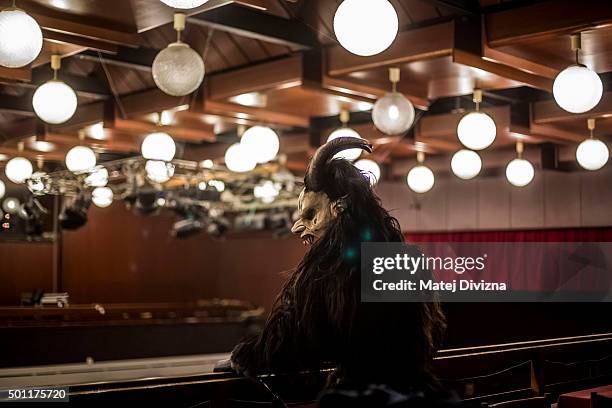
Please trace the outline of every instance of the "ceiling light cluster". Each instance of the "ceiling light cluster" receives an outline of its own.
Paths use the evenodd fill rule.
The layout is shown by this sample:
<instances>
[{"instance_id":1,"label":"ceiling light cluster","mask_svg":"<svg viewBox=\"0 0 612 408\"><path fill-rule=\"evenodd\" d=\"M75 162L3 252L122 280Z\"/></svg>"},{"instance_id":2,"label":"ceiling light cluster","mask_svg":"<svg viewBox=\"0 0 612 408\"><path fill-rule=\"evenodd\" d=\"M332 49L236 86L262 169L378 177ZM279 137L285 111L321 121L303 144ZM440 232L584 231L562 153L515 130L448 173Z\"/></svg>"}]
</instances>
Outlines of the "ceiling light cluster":
<instances>
[{"instance_id":1,"label":"ceiling light cluster","mask_svg":"<svg viewBox=\"0 0 612 408\"><path fill-rule=\"evenodd\" d=\"M259 164L263 164L272 161L277 155L279 151L280 143L277 133L272 128L261 126L253 126L245 131L241 136L240 142L231 145L225 152L225 163L228 169L233 172L242 173L253 170Z\"/></svg>"}]
</instances>

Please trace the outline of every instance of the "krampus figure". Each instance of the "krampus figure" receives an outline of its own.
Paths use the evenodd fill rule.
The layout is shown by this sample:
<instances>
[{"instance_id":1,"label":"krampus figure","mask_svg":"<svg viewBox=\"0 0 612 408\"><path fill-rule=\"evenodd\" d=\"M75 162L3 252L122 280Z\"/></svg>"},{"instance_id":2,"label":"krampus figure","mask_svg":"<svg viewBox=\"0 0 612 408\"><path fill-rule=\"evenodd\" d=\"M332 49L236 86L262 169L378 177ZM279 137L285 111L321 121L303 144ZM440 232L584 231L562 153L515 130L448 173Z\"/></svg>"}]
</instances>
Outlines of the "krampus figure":
<instances>
[{"instance_id":1,"label":"krampus figure","mask_svg":"<svg viewBox=\"0 0 612 408\"><path fill-rule=\"evenodd\" d=\"M232 354L231 365L234 370L252 375L271 372L292 372L317 368L331 364L337 368L329 384L333 387L361 387L370 384L385 384L399 390L429 388L433 381L429 370L431 360L444 325L444 319L437 303L360 303L360 243L365 242L400 242L404 240L398 221L384 209L366 177L348 161L333 157L340 151L354 147L371 152L371 147L365 140L354 138L337 138L320 147L313 157L304 180L305 187L301 193L298 206L299 218L292 229L310 249L288 279L275 303L262 333L237 345Z\"/></svg>"}]
</instances>

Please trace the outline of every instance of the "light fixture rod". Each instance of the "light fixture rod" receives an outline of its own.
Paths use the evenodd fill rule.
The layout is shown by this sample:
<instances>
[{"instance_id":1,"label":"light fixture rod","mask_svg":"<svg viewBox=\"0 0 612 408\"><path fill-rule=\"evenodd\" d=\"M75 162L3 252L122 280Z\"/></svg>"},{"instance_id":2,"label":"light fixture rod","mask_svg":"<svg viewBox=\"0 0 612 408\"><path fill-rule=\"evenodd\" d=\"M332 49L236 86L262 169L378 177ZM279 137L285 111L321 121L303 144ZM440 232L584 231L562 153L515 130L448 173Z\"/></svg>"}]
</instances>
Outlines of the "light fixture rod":
<instances>
[{"instance_id":1,"label":"light fixture rod","mask_svg":"<svg viewBox=\"0 0 612 408\"><path fill-rule=\"evenodd\" d=\"M341 123L345 126L347 126L350 117L349 114L348 110L344 109L342 109L340 113L340 119Z\"/></svg>"},{"instance_id":2,"label":"light fixture rod","mask_svg":"<svg viewBox=\"0 0 612 408\"><path fill-rule=\"evenodd\" d=\"M81 143L85 140L86 134L85 130L84 129L80 129L78 133L78 139Z\"/></svg>"},{"instance_id":3,"label":"light fixture rod","mask_svg":"<svg viewBox=\"0 0 612 408\"><path fill-rule=\"evenodd\" d=\"M579 57L579 51L580 51L582 47L581 40L581 33L575 33L577 34L572 34L570 38L571 42L571 50L575 52L575 56L576 64L580 66Z\"/></svg>"},{"instance_id":4,"label":"light fixture rod","mask_svg":"<svg viewBox=\"0 0 612 408\"><path fill-rule=\"evenodd\" d=\"M480 104L482 101L482 90L477 88L478 89L474 89L473 96L473 101L476 105L476 108L475 106L476 111L479 111L480 105Z\"/></svg>"},{"instance_id":5,"label":"light fixture rod","mask_svg":"<svg viewBox=\"0 0 612 408\"><path fill-rule=\"evenodd\" d=\"M54 71L54 79L57 79L57 74L59 70L61 67L61 56L58 54L53 54L50 61L52 70Z\"/></svg>"},{"instance_id":6,"label":"light fixture rod","mask_svg":"<svg viewBox=\"0 0 612 408\"><path fill-rule=\"evenodd\" d=\"M417 157L416 155L417 161L420 165L421 164L424 162L425 158L425 153L422 151L417 151Z\"/></svg>"},{"instance_id":7,"label":"light fixture rod","mask_svg":"<svg viewBox=\"0 0 612 408\"><path fill-rule=\"evenodd\" d=\"M17 149L20 153L21 152L24 150L24 142L19 142L17 145Z\"/></svg>"},{"instance_id":8,"label":"light fixture rod","mask_svg":"<svg viewBox=\"0 0 612 408\"><path fill-rule=\"evenodd\" d=\"M595 127L595 120L594 118L590 118L588 119L587 120L587 128L589 129L590 133L590 138L593 138L593 135Z\"/></svg>"},{"instance_id":9,"label":"light fixture rod","mask_svg":"<svg viewBox=\"0 0 612 408\"><path fill-rule=\"evenodd\" d=\"M177 42L181 42L181 33L185 28L186 22L186 18L185 14L181 13L175 13L174 16L174 28L177 32Z\"/></svg>"},{"instance_id":10,"label":"light fixture rod","mask_svg":"<svg viewBox=\"0 0 612 408\"><path fill-rule=\"evenodd\" d=\"M394 94L396 92L397 84L400 80L400 69L396 67L391 67L393 68L389 68L389 79L392 84L392 90Z\"/></svg>"},{"instance_id":11,"label":"light fixture rod","mask_svg":"<svg viewBox=\"0 0 612 408\"><path fill-rule=\"evenodd\" d=\"M516 144L516 150L518 158L521 159L523 155L524 149L524 145L523 141L519 140L518 140Z\"/></svg>"}]
</instances>

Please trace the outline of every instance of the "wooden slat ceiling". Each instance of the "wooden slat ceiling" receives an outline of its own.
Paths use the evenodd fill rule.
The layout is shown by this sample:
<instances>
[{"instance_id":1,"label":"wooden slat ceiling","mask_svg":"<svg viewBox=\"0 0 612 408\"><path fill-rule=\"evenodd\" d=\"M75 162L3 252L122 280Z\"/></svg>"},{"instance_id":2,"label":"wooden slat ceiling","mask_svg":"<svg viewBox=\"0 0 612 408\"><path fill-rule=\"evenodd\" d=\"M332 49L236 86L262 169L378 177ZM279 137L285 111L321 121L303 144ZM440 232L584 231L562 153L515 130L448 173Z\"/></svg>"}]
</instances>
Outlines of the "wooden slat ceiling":
<instances>
[{"instance_id":1,"label":"wooden slat ceiling","mask_svg":"<svg viewBox=\"0 0 612 408\"><path fill-rule=\"evenodd\" d=\"M420 109L430 109L413 131L428 153L448 153L458 148L454 131L461 111L451 112L454 108L471 109L470 94L475 85L486 90L485 103L502 127L495 148L508 148L518 136L529 143L574 143L584 137L586 117L574 117L549 107L551 82L557 72L573 62L573 55L569 49L569 34L583 32L582 61L602 75L608 92L612 66L612 13L595 0L585 0L583 5L569 0L526 2L519 0L479 0L482 10L474 12L474 0L390 0L398 13L401 34L391 48L378 56L367 58L352 57L336 43L332 28L334 11L342 0L211 0L200 8L187 12L191 16L236 7L249 12L252 19L264 18L267 25L289 21L288 33L242 21L244 30L188 20L183 39L205 58L206 78L204 87L194 95L182 98L171 98L157 91L150 72L150 57L177 38L172 26L172 10L157 0L18 0L18 5L40 20L45 38L44 50L31 68L16 70L0 69L0 131L4 140L0 149L13 149L22 138L53 139L64 151L80 128L104 120L107 140L95 142L100 150L133 153L154 118L151 113L188 104L189 110L175 113L172 129L188 143L212 143L218 133L235 132L238 124L268 123L297 138L314 141L312 123L320 118L337 115L341 109L364 110L389 89L388 67L401 67L402 79L399 87ZM61 74L79 86L79 111L66 127L40 126L28 106L34 88L51 72L47 61L54 51L64 55ZM401 140L381 136L370 123L356 123L368 138L375 140L379 149L391 149L386 158L413 156L416 149L414 140ZM612 131L612 94L593 116L599 117L598 130L606 138ZM250 92L264 98L265 107L246 107L235 104L233 97ZM338 121L330 121L325 129L314 129L323 141ZM113 56L124 51L136 59L113 64ZM531 118L529 113L541 99L545 99ZM9 6L10 0L0 0L0 6ZM290 152L306 159L306 152ZM319 43L313 48L309 34ZM103 67L99 56L107 60Z\"/></svg>"}]
</instances>

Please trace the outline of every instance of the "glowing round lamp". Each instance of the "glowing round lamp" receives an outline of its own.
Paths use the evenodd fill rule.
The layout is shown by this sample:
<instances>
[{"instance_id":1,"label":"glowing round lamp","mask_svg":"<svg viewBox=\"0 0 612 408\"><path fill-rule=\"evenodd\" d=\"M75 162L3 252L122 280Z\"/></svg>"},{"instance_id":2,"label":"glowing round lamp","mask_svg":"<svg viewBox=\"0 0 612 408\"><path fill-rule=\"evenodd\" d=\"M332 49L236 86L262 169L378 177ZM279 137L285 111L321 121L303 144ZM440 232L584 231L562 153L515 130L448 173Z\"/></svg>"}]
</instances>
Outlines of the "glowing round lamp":
<instances>
[{"instance_id":1,"label":"glowing round lamp","mask_svg":"<svg viewBox=\"0 0 612 408\"><path fill-rule=\"evenodd\" d=\"M150 160L146 162L145 168L146 174L148 179L156 183L163 183L169 180L174 174L174 165L163 161Z\"/></svg>"},{"instance_id":2,"label":"glowing round lamp","mask_svg":"<svg viewBox=\"0 0 612 408\"><path fill-rule=\"evenodd\" d=\"M209 0L161 0L162 2L163 3L171 7L179 9L189 9L198 7L206 3Z\"/></svg>"},{"instance_id":3,"label":"glowing round lamp","mask_svg":"<svg viewBox=\"0 0 612 408\"><path fill-rule=\"evenodd\" d=\"M141 146L141 152L143 157L151 160L166 161L170 161L174 158L176 151L176 145L172 137L165 133L161 132L157 132L149 135L145 138Z\"/></svg>"},{"instance_id":4,"label":"glowing round lamp","mask_svg":"<svg viewBox=\"0 0 612 408\"><path fill-rule=\"evenodd\" d=\"M6 191L6 187L3 181L1 179L0 181L0 200L3 196L4 197Z\"/></svg>"},{"instance_id":5,"label":"glowing round lamp","mask_svg":"<svg viewBox=\"0 0 612 408\"><path fill-rule=\"evenodd\" d=\"M258 126L253 126L245 131L240 142L244 149L254 156L257 163L265 163L270 161L275 158L278 153L280 145L278 136L275 131L268 127Z\"/></svg>"},{"instance_id":6,"label":"glowing round lamp","mask_svg":"<svg viewBox=\"0 0 612 408\"><path fill-rule=\"evenodd\" d=\"M601 80L597 73L582 65L573 65L560 72L555 79L553 85L553 91L554 99L561 108L572 113L581 113L589 111L599 103L603 93L603 85Z\"/></svg>"},{"instance_id":7,"label":"glowing round lamp","mask_svg":"<svg viewBox=\"0 0 612 408\"><path fill-rule=\"evenodd\" d=\"M485 113L481 112L471 112L464 116L460 121L457 128L458 137L462 144L469 149L474 150L481 150L486 148L492 144L496 136L496 127L495 123L491 117Z\"/></svg>"},{"instance_id":8,"label":"glowing round lamp","mask_svg":"<svg viewBox=\"0 0 612 408\"><path fill-rule=\"evenodd\" d=\"M254 187L254 194L255 198L259 199L265 203L269 203L273 202L275 198L279 195L279 190L272 181L268 180L261 184Z\"/></svg>"},{"instance_id":9,"label":"glowing round lamp","mask_svg":"<svg viewBox=\"0 0 612 408\"><path fill-rule=\"evenodd\" d=\"M18 184L22 184L31 176L33 172L33 168L31 163L26 159L22 157L17 157L8 161L5 168L5 173L8 179L14 183Z\"/></svg>"},{"instance_id":10,"label":"glowing round lamp","mask_svg":"<svg viewBox=\"0 0 612 408\"><path fill-rule=\"evenodd\" d=\"M20 207L20 202L17 198L11 197L7 197L4 201L2 205L3 210L7 213L11 214L15 214L19 211Z\"/></svg>"},{"instance_id":11,"label":"glowing round lamp","mask_svg":"<svg viewBox=\"0 0 612 408\"><path fill-rule=\"evenodd\" d=\"M407 178L407 182L410 189L417 193L424 193L430 190L434 186L435 178L433 173L428 167L419 164L411 169L408 173Z\"/></svg>"},{"instance_id":12,"label":"glowing round lamp","mask_svg":"<svg viewBox=\"0 0 612 408\"><path fill-rule=\"evenodd\" d=\"M67 153L65 161L67 168L74 173L82 173L90 171L95 167L96 163L96 157L94 152L90 148L83 146L75 146Z\"/></svg>"},{"instance_id":13,"label":"glowing round lamp","mask_svg":"<svg viewBox=\"0 0 612 408\"><path fill-rule=\"evenodd\" d=\"M173 96L182 96L190 94L196 90L203 81L205 70L203 61L199 54L183 42L176 42L171 44L166 48L158 53L153 63L152 68L153 79L158 88L167 94Z\"/></svg>"},{"instance_id":14,"label":"glowing round lamp","mask_svg":"<svg viewBox=\"0 0 612 408\"><path fill-rule=\"evenodd\" d=\"M253 154L249 151L240 143L235 143L228 148L225 153L225 163L227 167L230 171L240 173L247 172L252 170L257 166L257 162Z\"/></svg>"},{"instance_id":15,"label":"glowing round lamp","mask_svg":"<svg viewBox=\"0 0 612 408\"><path fill-rule=\"evenodd\" d=\"M110 188L106 187L96 187L92 192L92 202L97 206L101 208L105 208L110 206L113 201L113 192Z\"/></svg>"},{"instance_id":16,"label":"glowing round lamp","mask_svg":"<svg viewBox=\"0 0 612 408\"><path fill-rule=\"evenodd\" d=\"M362 174L367 178L372 186L376 184L380 180L381 171L379 165L375 162L371 160L367 159L361 159L354 163L354 166L359 169Z\"/></svg>"},{"instance_id":17,"label":"glowing round lamp","mask_svg":"<svg viewBox=\"0 0 612 408\"><path fill-rule=\"evenodd\" d=\"M375 103L372 112L372 119L377 129L388 135L396 135L401 134L409 130L414 121L415 115L414 107L411 102L400 93L395 92L387 94Z\"/></svg>"},{"instance_id":18,"label":"glowing round lamp","mask_svg":"<svg viewBox=\"0 0 612 408\"><path fill-rule=\"evenodd\" d=\"M37 88L33 96L32 102L34 110L38 117L45 122L51 124L60 124L69 120L75 113L77 106L77 97L73 89L62 81L55 80L51 80Z\"/></svg>"},{"instance_id":19,"label":"glowing round lamp","mask_svg":"<svg viewBox=\"0 0 612 408\"><path fill-rule=\"evenodd\" d=\"M396 11L389 1L385 0L344 0L336 11L333 22L334 33L340 44L351 53L361 56L370 56L381 53L391 45L397 36L398 28L398 17Z\"/></svg>"},{"instance_id":20,"label":"glowing round lamp","mask_svg":"<svg viewBox=\"0 0 612 408\"><path fill-rule=\"evenodd\" d=\"M223 192L225 189L225 184L223 181L219 180L210 180L207 184L213 187L219 192Z\"/></svg>"},{"instance_id":21,"label":"glowing round lamp","mask_svg":"<svg viewBox=\"0 0 612 408\"><path fill-rule=\"evenodd\" d=\"M593 139L587 139L580 143L576 151L576 158L581 167L587 170L597 170L603 167L607 162L609 158L609 150L606 144L600 140L592 138Z\"/></svg>"},{"instance_id":22,"label":"glowing round lamp","mask_svg":"<svg viewBox=\"0 0 612 408\"><path fill-rule=\"evenodd\" d=\"M109 176L108 170L104 167L98 167L87 176L85 180L85 185L93 187L103 187L107 185Z\"/></svg>"},{"instance_id":23,"label":"glowing round lamp","mask_svg":"<svg viewBox=\"0 0 612 408\"><path fill-rule=\"evenodd\" d=\"M35 60L40 53L43 43L43 36L39 25L35 20L22 10L14 8L9 8L0 12L0 65L9 68L18 68L26 66Z\"/></svg>"},{"instance_id":24,"label":"glowing round lamp","mask_svg":"<svg viewBox=\"0 0 612 408\"><path fill-rule=\"evenodd\" d=\"M482 167L482 161L480 157L476 152L466 149L462 149L454 154L451 160L451 168L453 173L458 177L465 180L473 178L478 175Z\"/></svg>"},{"instance_id":25,"label":"glowing round lamp","mask_svg":"<svg viewBox=\"0 0 612 408\"><path fill-rule=\"evenodd\" d=\"M361 139L361 136L354 130L350 128L346 127L342 127L335 130L328 136L327 141L328 142L337 138L342 137L348 137L357 138ZM353 161L360 157L362 153L362 149L356 148L352 149L347 149L340 152L335 155L334 158L339 158L344 159L349 161Z\"/></svg>"},{"instance_id":26,"label":"glowing round lamp","mask_svg":"<svg viewBox=\"0 0 612 408\"><path fill-rule=\"evenodd\" d=\"M533 180L535 172L533 165L529 161L520 158L516 158L509 163L506 168L506 177L509 182L513 185L519 187L523 187L529 184Z\"/></svg>"}]
</instances>

